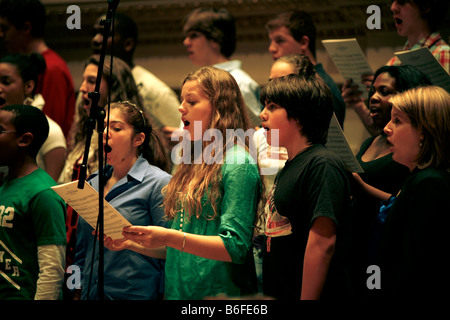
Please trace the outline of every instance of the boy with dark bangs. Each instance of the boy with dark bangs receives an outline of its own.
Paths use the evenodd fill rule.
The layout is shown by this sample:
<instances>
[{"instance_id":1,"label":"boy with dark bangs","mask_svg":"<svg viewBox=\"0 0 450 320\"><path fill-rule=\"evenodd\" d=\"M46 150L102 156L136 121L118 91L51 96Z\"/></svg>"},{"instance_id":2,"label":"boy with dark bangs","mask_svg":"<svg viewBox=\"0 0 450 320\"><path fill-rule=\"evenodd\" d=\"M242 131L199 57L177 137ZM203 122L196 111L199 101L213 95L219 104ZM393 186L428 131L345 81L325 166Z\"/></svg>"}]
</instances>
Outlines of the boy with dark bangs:
<instances>
[{"instance_id":1,"label":"boy with dark bangs","mask_svg":"<svg viewBox=\"0 0 450 320\"><path fill-rule=\"evenodd\" d=\"M263 257L263 294L280 299L325 299L345 296L347 288L346 274L342 268L342 254L341 249L344 239L346 223L345 216L350 198L347 172L339 157L325 148L330 120L333 113L333 104L330 91L322 79L315 74L307 77L293 74L274 79L261 91L261 102L266 105L261 114L262 125L267 131L267 142L271 144L272 130L279 130L279 147L287 148L288 160L276 178L265 208L266 220L265 232L266 238Z\"/></svg>"}]
</instances>

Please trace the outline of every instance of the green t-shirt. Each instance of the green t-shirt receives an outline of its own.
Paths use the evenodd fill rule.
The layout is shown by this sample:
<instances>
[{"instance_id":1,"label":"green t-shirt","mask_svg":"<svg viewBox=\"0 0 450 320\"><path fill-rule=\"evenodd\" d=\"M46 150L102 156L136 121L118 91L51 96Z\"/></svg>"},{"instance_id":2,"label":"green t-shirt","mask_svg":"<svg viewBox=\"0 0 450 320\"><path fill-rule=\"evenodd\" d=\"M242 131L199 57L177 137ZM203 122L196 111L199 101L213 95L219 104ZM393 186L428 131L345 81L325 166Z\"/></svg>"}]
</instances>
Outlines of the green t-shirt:
<instances>
[{"instance_id":1,"label":"green t-shirt","mask_svg":"<svg viewBox=\"0 0 450 320\"><path fill-rule=\"evenodd\" d=\"M20 178L6 181L0 188L0 300L11 299L33 299L36 291L36 283L38 278L39 270L37 251L37 246L48 245L66 245L65 221L66 207L64 202L51 188L55 183L51 177L43 170L39 168L28 175Z\"/></svg>"},{"instance_id":2,"label":"green t-shirt","mask_svg":"<svg viewBox=\"0 0 450 320\"><path fill-rule=\"evenodd\" d=\"M194 215L187 221L187 213L183 210L179 212L173 221L171 228L188 233L203 235L220 236L232 259L232 263L203 258L171 248L167 248L165 276L165 298L169 300L197 300L222 294L233 297L251 294L255 293L256 279L254 267L253 256L250 250L259 192L261 187L261 182L257 166L248 153L238 147L228 150L225 161L222 167L221 196L217 203L220 204L219 217L213 220L205 218L213 215L213 210L205 195L202 200L204 204L199 219Z\"/></svg>"}]
</instances>

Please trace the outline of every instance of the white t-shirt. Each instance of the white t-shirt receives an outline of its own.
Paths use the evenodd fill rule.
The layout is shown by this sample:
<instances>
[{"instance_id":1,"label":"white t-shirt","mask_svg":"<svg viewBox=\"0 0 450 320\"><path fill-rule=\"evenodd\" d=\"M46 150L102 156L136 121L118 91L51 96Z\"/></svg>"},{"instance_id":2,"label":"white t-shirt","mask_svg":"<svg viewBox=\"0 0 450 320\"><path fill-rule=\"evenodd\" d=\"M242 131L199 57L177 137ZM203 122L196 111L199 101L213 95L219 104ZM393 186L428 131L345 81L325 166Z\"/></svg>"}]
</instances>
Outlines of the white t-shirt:
<instances>
[{"instance_id":1,"label":"white t-shirt","mask_svg":"<svg viewBox=\"0 0 450 320\"><path fill-rule=\"evenodd\" d=\"M156 124L161 127L166 126L175 127L179 127L181 123L181 115L178 110L180 103L176 94L170 87L146 69L138 65L132 68L132 74L139 91L139 93L143 101L145 111L155 120Z\"/></svg>"},{"instance_id":2,"label":"white t-shirt","mask_svg":"<svg viewBox=\"0 0 450 320\"><path fill-rule=\"evenodd\" d=\"M63 132L60 126L53 120L50 117L46 116L49 124L49 132L48 136L46 140L39 151L36 159L38 166L45 170L46 170L45 163L44 158L45 160L45 154L52 150L57 148L62 147L66 150L66 140ZM41 94L35 94L34 101L30 104L42 110L43 106L44 106L45 102Z\"/></svg>"}]
</instances>

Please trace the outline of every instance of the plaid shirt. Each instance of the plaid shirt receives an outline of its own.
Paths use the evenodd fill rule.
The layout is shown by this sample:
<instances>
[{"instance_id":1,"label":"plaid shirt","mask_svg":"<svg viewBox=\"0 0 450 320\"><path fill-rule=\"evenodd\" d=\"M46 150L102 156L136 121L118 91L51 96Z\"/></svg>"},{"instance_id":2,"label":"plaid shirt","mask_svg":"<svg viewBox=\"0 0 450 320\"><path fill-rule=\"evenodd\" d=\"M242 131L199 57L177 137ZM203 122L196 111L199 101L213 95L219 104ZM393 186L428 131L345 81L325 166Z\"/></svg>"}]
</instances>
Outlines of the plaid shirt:
<instances>
[{"instance_id":1,"label":"plaid shirt","mask_svg":"<svg viewBox=\"0 0 450 320\"><path fill-rule=\"evenodd\" d=\"M441 64L448 73L450 73L450 47L441 37L439 32L434 32L428 36L411 46L407 41L403 50L408 50L417 49L425 46L429 48L433 55ZM399 59L395 56L388 61L387 65L400 65L401 63Z\"/></svg>"}]
</instances>

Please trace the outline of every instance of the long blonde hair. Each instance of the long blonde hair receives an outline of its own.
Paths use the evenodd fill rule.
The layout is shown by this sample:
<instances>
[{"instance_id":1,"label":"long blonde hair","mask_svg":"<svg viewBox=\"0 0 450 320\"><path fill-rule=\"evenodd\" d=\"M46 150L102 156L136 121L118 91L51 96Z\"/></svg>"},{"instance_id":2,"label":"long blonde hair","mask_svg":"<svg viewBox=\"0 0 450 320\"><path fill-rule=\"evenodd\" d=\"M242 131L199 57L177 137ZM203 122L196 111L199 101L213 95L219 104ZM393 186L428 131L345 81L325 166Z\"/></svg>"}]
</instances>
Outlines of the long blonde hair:
<instances>
[{"instance_id":1,"label":"long blonde hair","mask_svg":"<svg viewBox=\"0 0 450 320\"><path fill-rule=\"evenodd\" d=\"M205 193L213 209L213 215L205 218L214 219L218 214L218 202L221 192L221 183L222 175L221 170L222 164L216 162L208 163L203 160L200 164L181 163L169 183L163 190L165 211L168 218L172 220L183 207L186 211L188 220L195 213L198 218L202 211L202 198ZM228 72L212 67L204 67L189 74L184 81L183 85L189 81L197 81L203 91L208 98L212 108L211 117L208 128L219 130L224 138L222 142L223 160L230 146L237 143L226 139L226 129L241 129L245 131L251 128L245 104L238 86L235 80ZM213 142L202 140L202 151ZM245 136L245 149L249 150L250 139Z\"/></svg>"}]
</instances>

